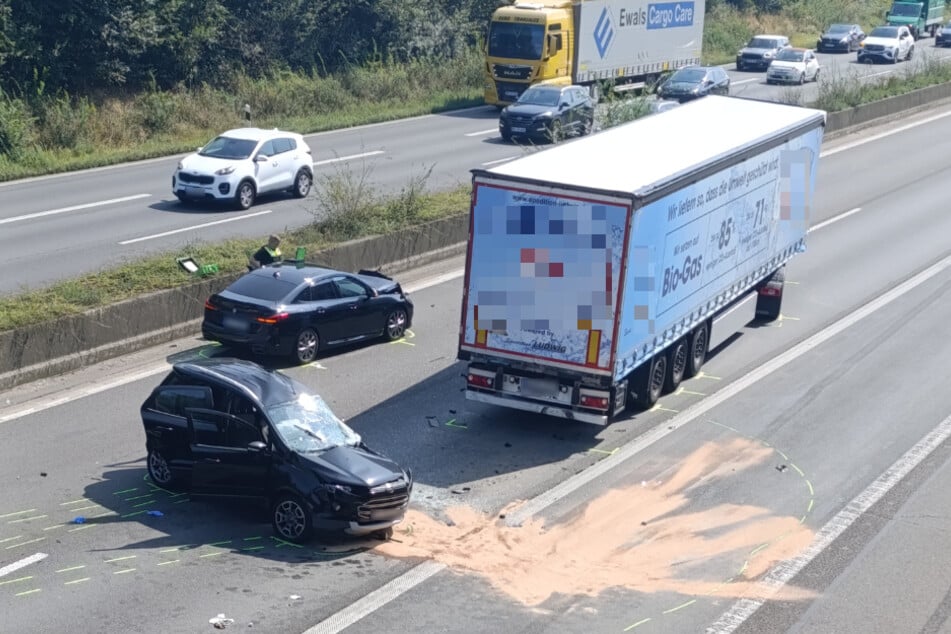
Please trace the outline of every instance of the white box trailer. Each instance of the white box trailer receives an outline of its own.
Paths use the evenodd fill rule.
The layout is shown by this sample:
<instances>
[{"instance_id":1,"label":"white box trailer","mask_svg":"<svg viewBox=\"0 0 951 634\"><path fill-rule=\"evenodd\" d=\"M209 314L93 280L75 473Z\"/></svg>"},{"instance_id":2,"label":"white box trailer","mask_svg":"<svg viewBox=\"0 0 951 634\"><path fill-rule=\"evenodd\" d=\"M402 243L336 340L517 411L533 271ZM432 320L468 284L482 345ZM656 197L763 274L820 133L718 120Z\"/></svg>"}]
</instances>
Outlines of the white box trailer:
<instances>
[{"instance_id":1,"label":"white box trailer","mask_svg":"<svg viewBox=\"0 0 951 634\"><path fill-rule=\"evenodd\" d=\"M474 169L458 359L468 361L466 395L468 399L604 425L633 401L646 409L664 393L700 371L711 343L735 331L737 314L776 319L781 305L785 263L805 245L825 117L824 111L731 97L709 96L683 106L537 152L490 169ZM734 317L731 331L724 330L725 317Z\"/></svg>"},{"instance_id":2,"label":"white box trailer","mask_svg":"<svg viewBox=\"0 0 951 634\"><path fill-rule=\"evenodd\" d=\"M703 34L705 2L701 1L658 2L636 5L616 0L582 0L574 3L574 18L578 35L573 66L574 83L587 84L598 80L639 79L700 62Z\"/></svg>"}]
</instances>

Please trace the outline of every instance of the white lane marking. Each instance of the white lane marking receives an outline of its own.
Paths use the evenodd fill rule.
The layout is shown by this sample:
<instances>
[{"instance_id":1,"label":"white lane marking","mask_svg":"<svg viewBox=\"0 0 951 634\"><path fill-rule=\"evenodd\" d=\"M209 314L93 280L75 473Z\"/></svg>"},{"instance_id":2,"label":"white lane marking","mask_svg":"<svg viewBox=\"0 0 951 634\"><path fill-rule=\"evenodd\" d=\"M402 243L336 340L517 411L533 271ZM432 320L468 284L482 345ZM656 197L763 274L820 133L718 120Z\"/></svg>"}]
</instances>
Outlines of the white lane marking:
<instances>
[{"instance_id":1,"label":"white lane marking","mask_svg":"<svg viewBox=\"0 0 951 634\"><path fill-rule=\"evenodd\" d=\"M929 280L951 266L951 255L943 259L899 285L869 302L793 347L780 354L682 412L653 428L615 453L532 500L506 518L507 525L518 525L659 441L764 378L819 346L866 317L881 309Z\"/></svg>"},{"instance_id":2,"label":"white lane marking","mask_svg":"<svg viewBox=\"0 0 951 634\"><path fill-rule=\"evenodd\" d=\"M810 227L807 233L812 233L841 220L858 213L863 209L861 207L857 207L828 219Z\"/></svg>"},{"instance_id":3,"label":"white lane marking","mask_svg":"<svg viewBox=\"0 0 951 634\"><path fill-rule=\"evenodd\" d=\"M738 85L749 83L751 82L762 81L762 79L758 78L749 78L751 79L746 79L738 81L731 81L731 85L733 86Z\"/></svg>"},{"instance_id":4,"label":"white lane marking","mask_svg":"<svg viewBox=\"0 0 951 634\"><path fill-rule=\"evenodd\" d=\"M494 133L498 133L498 126L487 130L477 132L467 133L463 136L469 137L482 136Z\"/></svg>"},{"instance_id":5,"label":"white lane marking","mask_svg":"<svg viewBox=\"0 0 951 634\"><path fill-rule=\"evenodd\" d=\"M56 209L22 215L4 219L0 219L0 224L5 224L25 220L29 220L37 218L93 208L96 207L126 202L148 197L152 194L143 193L107 200L88 203Z\"/></svg>"},{"instance_id":6,"label":"white lane marking","mask_svg":"<svg viewBox=\"0 0 951 634\"><path fill-rule=\"evenodd\" d=\"M0 578L39 561L45 559L48 555L44 553L35 553L35 554L0 568Z\"/></svg>"},{"instance_id":7,"label":"white lane marking","mask_svg":"<svg viewBox=\"0 0 951 634\"><path fill-rule=\"evenodd\" d=\"M162 361L147 366L137 372L125 374L118 378L100 383L87 384L80 388L71 388L54 398L41 399L37 402L17 410L0 415L0 424L41 412L54 407L109 390L168 371L172 365L167 362ZM416 282L405 285L406 293L414 293L463 276L464 272L463 267L438 275L422 279Z\"/></svg>"},{"instance_id":8,"label":"white lane marking","mask_svg":"<svg viewBox=\"0 0 951 634\"><path fill-rule=\"evenodd\" d=\"M851 326L921 285L951 266L951 255L871 301L792 348L770 360L679 414L657 425L641 436L622 447L615 453L526 503L515 512L508 515L504 523L510 526L519 526L528 519L614 469L660 440L688 424L747 388L821 345ZM363 604L356 610L357 602L321 623L335 623L337 615L344 615L341 629L353 623L352 617L357 614L361 618L369 613ZM339 632L339 629L324 629L319 632ZM388 596L388 601L396 597Z\"/></svg>"},{"instance_id":9,"label":"white lane marking","mask_svg":"<svg viewBox=\"0 0 951 634\"><path fill-rule=\"evenodd\" d=\"M740 599L714 623L706 630L707 634L727 634L732 632L753 615L766 601L791 580L828 547L846 530L936 449L951 436L951 416L949 416L917 443L821 528L809 546L798 555L777 565L757 584L762 599Z\"/></svg>"},{"instance_id":10,"label":"white lane marking","mask_svg":"<svg viewBox=\"0 0 951 634\"><path fill-rule=\"evenodd\" d=\"M376 150L358 154L330 159L323 160L314 162L315 167L335 163L382 154L385 152L381 150Z\"/></svg>"},{"instance_id":11,"label":"white lane marking","mask_svg":"<svg viewBox=\"0 0 951 634\"><path fill-rule=\"evenodd\" d=\"M922 125L951 116L951 109L944 112L876 134L848 143L831 148L821 152L820 157L824 157L831 156L840 152L855 148L874 141L891 136Z\"/></svg>"},{"instance_id":12,"label":"white lane marking","mask_svg":"<svg viewBox=\"0 0 951 634\"><path fill-rule=\"evenodd\" d=\"M272 213L272 210L262 210L264 211L255 212L243 215L205 223L141 237L118 242L119 245L126 245L143 241L154 239L211 226L242 220L254 217Z\"/></svg>"},{"instance_id":13,"label":"white lane marking","mask_svg":"<svg viewBox=\"0 0 951 634\"><path fill-rule=\"evenodd\" d=\"M507 158L498 159L482 163L481 166L488 166L509 161L518 158L518 156L505 157Z\"/></svg>"},{"instance_id":14,"label":"white lane marking","mask_svg":"<svg viewBox=\"0 0 951 634\"><path fill-rule=\"evenodd\" d=\"M411 589L444 569L445 565L432 562L425 562L414 567L341 611L334 614L323 621L306 630L303 634L334 634L343 630L395 599L404 594Z\"/></svg>"}]
</instances>

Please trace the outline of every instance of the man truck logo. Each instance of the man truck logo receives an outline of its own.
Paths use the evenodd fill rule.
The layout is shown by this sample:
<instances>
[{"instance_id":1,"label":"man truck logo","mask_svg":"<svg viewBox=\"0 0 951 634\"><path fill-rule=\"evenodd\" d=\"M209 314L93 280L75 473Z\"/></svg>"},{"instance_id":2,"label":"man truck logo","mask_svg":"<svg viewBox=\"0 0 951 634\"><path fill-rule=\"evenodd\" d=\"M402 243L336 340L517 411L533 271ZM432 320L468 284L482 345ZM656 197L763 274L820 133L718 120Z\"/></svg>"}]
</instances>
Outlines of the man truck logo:
<instances>
[{"instance_id":1,"label":"man truck logo","mask_svg":"<svg viewBox=\"0 0 951 634\"><path fill-rule=\"evenodd\" d=\"M602 11L593 32L593 35L600 57L604 58L614 38L614 31L607 6Z\"/></svg>"},{"instance_id":2,"label":"man truck logo","mask_svg":"<svg viewBox=\"0 0 951 634\"><path fill-rule=\"evenodd\" d=\"M666 2L668 3L649 4L647 12L647 30L663 29L693 26L694 16L694 2Z\"/></svg>"}]
</instances>

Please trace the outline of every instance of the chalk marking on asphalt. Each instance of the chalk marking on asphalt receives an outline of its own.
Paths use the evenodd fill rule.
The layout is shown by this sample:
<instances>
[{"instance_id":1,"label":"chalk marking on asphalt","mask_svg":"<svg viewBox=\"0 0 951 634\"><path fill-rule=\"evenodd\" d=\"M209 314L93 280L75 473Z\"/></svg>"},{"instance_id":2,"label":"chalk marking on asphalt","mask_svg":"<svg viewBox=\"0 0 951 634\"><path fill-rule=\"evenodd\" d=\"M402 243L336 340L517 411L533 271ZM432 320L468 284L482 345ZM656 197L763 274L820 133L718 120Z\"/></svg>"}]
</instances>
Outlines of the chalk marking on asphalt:
<instances>
[{"instance_id":1,"label":"chalk marking on asphalt","mask_svg":"<svg viewBox=\"0 0 951 634\"><path fill-rule=\"evenodd\" d=\"M128 556L123 556L110 559L104 560L105 563L110 563L114 562L127 560L136 558L138 556L134 555L130 555Z\"/></svg>"},{"instance_id":2,"label":"chalk marking on asphalt","mask_svg":"<svg viewBox=\"0 0 951 634\"><path fill-rule=\"evenodd\" d=\"M85 498L80 499L67 502L60 503L60 506L69 506L75 504L87 502L88 502L92 501Z\"/></svg>"},{"instance_id":3,"label":"chalk marking on asphalt","mask_svg":"<svg viewBox=\"0 0 951 634\"><path fill-rule=\"evenodd\" d=\"M41 592L41 589L37 588L38 589L34 589L27 591L22 592L15 594L16 597L25 596Z\"/></svg>"},{"instance_id":4,"label":"chalk marking on asphalt","mask_svg":"<svg viewBox=\"0 0 951 634\"><path fill-rule=\"evenodd\" d=\"M22 538L22 535L18 535L16 536L10 537L2 539L0 539L0 544L11 541L14 541Z\"/></svg>"},{"instance_id":5,"label":"chalk marking on asphalt","mask_svg":"<svg viewBox=\"0 0 951 634\"><path fill-rule=\"evenodd\" d=\"M216 552L203 554L198 557L201 558L205 558L222 555L222 554L226 554L228 551L221 550L223 551L221 551Z\"/></svg>"},{"instance_id":6,"label":"chalk marking on asphalt","mask_svg":"<svg viewBox=\"0 0 951 634\"><path fill-rule=\"evenodd\" d=\"M863 209L860 207L856 207L819 223L809 228L807 233L811 233L820 230L825 227L846 218L858 213ZM790 284L794 282L786 282ZM798 285L798 282L794 283Z\"/></svg>"},{"instance_id":7,"label":"chalk marking on asphalt","mask_svg":"<svg viewBox=\"0 0 951 634\"><path fill-rule=\"evenodd\" d=\"M0 577L3 577L14 572L32 564L41 561L49 555L39 552L28 557L24 558L0 568Z\"/></svg>"},{"instance_id":8,"label":"chalk marking on asphalt","mask_svg":"<svg viewBox=\"0 0 951 634\"><path fill-rule=\"evenodd\" d=\"M687 607L697 602L695 598L691 600L683 603L673 608L664 611L663 614L669 614L677 611Z\"/></svg>"},{"instance_id":9,"label":"chalk marking on asphalt","mask_svg":"<svg viewBox=\"0 0 951 634\"><path fill-rule=\"evenodd\" d=\"M137 511L122 515L119 517L122 519L133 517L144 514L148 511L147 510L143 510L141 511Z\"/></svg>"},{"instance_id":10,"label":"chalk marking on asphalt","mask_svg":"<svg viewBox=\"0 0 951 634\"><path fill-rule=\"evenodd\" d=\"M445 565L429 561L418 565L352 604L343 610L332 615L304 632L304 634L336 634L387 604L444 569Z\"/></svg>"},{"instance_id":11,"label":"chalk marking on asphalt","mask_svg":"<svg viewBox=\"0 0 951 634\"><path fill-rule=\"evenodd\" d=\"M72 585L88 581L92 578L90 577L85 577L87 578L83 578L64 582L64 585Z\"/></svg>"},{"instance_id":12,"label":"chalk marking on asphalt","mask_svg":"<svg viewBox=\"0 0 951 634\"><path fill-rule=\"evenodd\" d=\"M151 195L144 193L119 198L77 205L73 206L16 216L10 218L0 219L0 225L11 223L24 220L31 220L37 218L77 211L113 204L121 203L148 197Z\"/></svg>"},{"instance_id":13,"label":"chalk marking on asphalt","mask_svg":"<svg viewBox=\"0 0 951 634\"><path fill-rule=\"evenodd\" d=\"M315 167L362 158L383 154L385 152L381 150L376 150L358 154L317 161L313 162Z\"/></svg>"},{"instance_id":14,"label":"chalk marking on asphalt","mask_svg":"<svg viewBox=\"0 0 951 634\"><path fill-rule=\"evenodd\" d=\"M87 566L83 565L76 565L78 566L74 566L61 569L54 571L57 573L62 573L69 572L85 568Z\"/></svg>"},{"instance_id":15,"label":"chalk marking on asphalt","mask_svg":"<svg viewBox=\"0 0 951 634\"><path fill-rule=\"evenodd\" d=\"M155 565L159 566L162 566L180 562L180 561L181 560L177 559L176 560L172 560L168 561L160 562Z\"/></svg>"},{"instance_id":16,"label":"chalk marking on asphalt","mask_svg":"<svg viewBox=\"0 0 951 634\"><path fill-rule=\"evenodd\" d=\"M153 496L153 493L149 493L147 494L139 495L131 497L125 498L123 498L123 501L131 501L144 498L151 497Z\"/></svg>"},{"instance_id":17,"label":"chalk marking on asphalt","mask_svg":"<svg viewBox=\"0 0 951 634\"><path fill-rule=\"evenodd\" d=\"M33 575L28 575L30 576L21 577L14 579L4 581L0 581L0 586L18 583L32 579L33 579Z\"/></svg>"},{"instance_id":18,"label":"chalk marking on asphalt","mask_svg":"<svg viewBox=\"0 0 951 634\"><path fill-rule=\"evenodd\" d=\"M76 532L81 530L85 530L96 526L96 524L85 524L71 529L67 532Z\"/></svg>"},{"instance_id":19,"label":"chalk marking on asphalt","mask_svg":"<svg viewBox=\"0 0 951 634\"><path fill-rule=\"evenodd\" d=\"M115 495L119 495L131 492L137 491L139 487L134 487L132 488L126 489L114 492L113 494Z\"/></svg>"},{"instance_id":20,"label":"chalk marking on asphalt","mask_svg":"<svg viewBox=\"0 0 951 634\"><path fill-rule=\"evenodd\" d=\"M268 209L256 212L249 213L237 216L186 227L126 240L117 242L123 246L144 241L155 239L212 226L234 222L272 213L273 210Z\"/></svg>"},{"instance_id":21,"label":"chalk marking on asphalt","mask_svg":"<svg viewBox=\"0 0 951 634\"><path fill-rule=\"evenodd\" d=\"M651 621L651 617L649 617L638 621L624 629L625 632L629 631L639 626L647 623Z\"/></svg>"},{"instance_id":22,"label":"chalk marking on asphalt","mask_svg":"<svg viewBox=\"0 0 951 634\"><path fill-rule=\"evenodd\" d=\"M489 134L498 133L499 130L497 126L496 127L481 131L468 133L465 133L464 136L469 137L485 136Z\"/></svg>"},{"instance_id":23,"label":"chalk marking on asphalt","mask_svg":"<svg viewBox=\"0 0 951 634\"><path fill-rule=\"evenodd\" d=\"M124 574L132 572L136 570L136 568L127 568L129 569L125 569L113 572L114 575Z\"/></svg>"},{"instance_id":24,"label":"chalk marking on asphalt","mask_svg":"<svg viewBox=\"0 0 951 634\"><path fill-rule=\"evenodd\" d=\"M951 436L951 415L942 421L897 460L818 531L811 544L797 555L782 562L767 573L758 585L759 596L770 596L782 588L837 539L848 528L900 482L916 467ZM747 620L765 603L766 599L740 599L713 624L705 631L709 634L727 634L732 632Z\"/></svg>"},{"instance_id":25,"label":"chalk marking on asphalt","mask_svg":"<svg viewBox=\"0 0 951 634\"><path fill-rule=\"evenodd\" d=\"M33 516L8 521L7 524L14 524L31 521L31 520L40 519L47 517L47 515L39 515Z\"/></svg>"},{"instance_id":26,"label":"chalk marking on asphalt","mask_svg":"<svg viewBox=\"0 0 951 634\"><path fill-rule=\"evenodd\" d=\"M70 509L73 512L75 512L99 508L102 506L98 504L93 504L93 505L82 507Z\"/></svg>"}]
</instances>

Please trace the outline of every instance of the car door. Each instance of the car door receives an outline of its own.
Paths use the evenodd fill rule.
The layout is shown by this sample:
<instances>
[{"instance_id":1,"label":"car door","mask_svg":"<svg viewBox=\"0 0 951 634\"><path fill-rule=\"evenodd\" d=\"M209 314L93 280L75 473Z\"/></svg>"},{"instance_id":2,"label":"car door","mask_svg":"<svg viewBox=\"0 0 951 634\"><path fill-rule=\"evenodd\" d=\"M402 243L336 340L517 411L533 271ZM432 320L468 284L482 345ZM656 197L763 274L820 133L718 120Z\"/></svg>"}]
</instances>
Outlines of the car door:
<instances>
[{"instance_id":1,"label":"car door","mask_svg":"<svg viewBox=\"0 0 951 634\"><path fill-rule=\"evenodd\" d=\"M257 188L258 193L262 193L272 191L278 188L277 184L279 180L279 167L280 163L279 159L276 155L276 151L273 140L269 140L264 143L255 155L255 161Z\"/></svg>"},{"instance_id":2,"label":"car door","mask_svg":"<svg viewBox=\"0 0 951 634\"><path fill-rule=\"evenodd\" d=\"M817 57L813 52L810 51L806 53L806 61L807 77L815 80L819 72L819 63Z\"/></svg>"},{"instance_id":3,"label":"car door","mask_svg":"<svg viewBox=\"0 0 951 634\"><path fill-rule=\"evenodd\" d=\"M345 307L349 314L345 327L349 338L361 337L381 332L383 321L385 317L382 313L382 307L379 302L373 300L375 293L360 281L350 276L342 275L333 279L338 294L345 303Z\"/></svg>"},{"instance_id":4,"label":"car door","mask_svg":"<svg viewBox=\"0 0 951 634\"><path fill-rule=\"evenodd\" d=\"M237 416L220 411L195 408L188 411L191 454L194 460L192 475L192 492L196 494L245 497L264 497L267 489L270 463L270 453L265 446L261 428ZM262 443L257 446L250 446L254 442Z\"/></svg>"},{"instance_id":5,"label":"car door","mask_svg":"<svg viewBox=\"0 0 951 634\"><path fill-rule=\"evenodd\" d=\"M322 340L328 343L333 343L348 338L349 324L352 314L348 302L340 297L332 280L323 280L302 291L294 301L294 305L304 305L304 319L310 326L315 329Z\"/></svg>"},{"instance_id":6,"label":"car door","mask_svg":"<svg viewBox=\"0 0 951 634\"><path fill-rule=\"evenodd\" d=\"M275 176L275 189L281 189L290 188L293 184L296 173L297 164L295 159L296 151L295 153L296 144L293 139L282 137L273 140L277 162L277 170Z\"/></svg>"}]
</instances>

